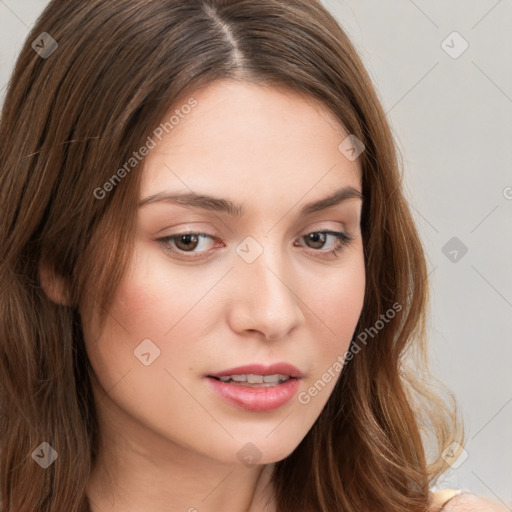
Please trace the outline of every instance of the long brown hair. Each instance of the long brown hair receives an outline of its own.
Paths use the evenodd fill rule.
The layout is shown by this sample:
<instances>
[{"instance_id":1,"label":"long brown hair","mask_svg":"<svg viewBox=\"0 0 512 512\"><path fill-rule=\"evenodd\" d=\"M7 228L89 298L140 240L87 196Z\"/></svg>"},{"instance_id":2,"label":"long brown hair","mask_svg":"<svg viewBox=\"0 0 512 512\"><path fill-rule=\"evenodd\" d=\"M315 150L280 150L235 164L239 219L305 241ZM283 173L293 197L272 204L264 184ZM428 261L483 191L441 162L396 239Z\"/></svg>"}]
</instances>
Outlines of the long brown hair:
<instances>
[{"instance_id":1,"label":"long brown hair","mask_svg":"<svg viewBox=\"0 0 512 512\"><path fill-rule=\"evenodd\" d=\"M454 441L464 442L454 405L449 406L433 390L425 358L426 318L429 305L427 273L423 249L403 191L399 156L384 112L369 77L350 40L330 13L317 0L110 0L52 0L35 24L18 58L7 92L0 122L0 198L3 210L0 222L0 491L3 512L84 512L90 510L85 491L98 449L98 427L91 386L91 369L84 346L78 306L92 300L106 318L108 306L129 259L142 166L124 174L122 181L98 199L98 191L152 134L162 115L193 91L223 77L259 82L299 91L326 104L348 132L364 142L365 150L360 156L364 199L361 222L366 270L365 301L353 341L359 352L348 361L319 419L291 455L276 464L273 481L279 512L364 511L424 512L430 504L429 489L447 467L440 453ZM42 290L39 269L43 263L65 282L70 294L65 304L53 302ZM44 441L58 453L58 461L43 471L30 454ZM363 347L357 340L398 303L401 307ZM425 443L434 448L427 461Z\"/></svg>"}]
</instances>

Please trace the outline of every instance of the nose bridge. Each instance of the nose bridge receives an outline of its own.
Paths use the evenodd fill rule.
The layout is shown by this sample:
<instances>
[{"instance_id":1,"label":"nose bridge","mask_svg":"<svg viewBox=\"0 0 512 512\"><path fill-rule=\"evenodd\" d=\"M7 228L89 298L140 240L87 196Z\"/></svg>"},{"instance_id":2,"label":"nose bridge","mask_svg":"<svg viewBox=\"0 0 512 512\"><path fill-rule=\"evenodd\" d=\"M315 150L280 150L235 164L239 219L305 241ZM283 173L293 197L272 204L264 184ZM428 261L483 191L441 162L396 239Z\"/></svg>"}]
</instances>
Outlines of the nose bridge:
<instances>
[{"instance_id":1,"label":"nose bridge","mask_svg":"<svg viewBox=\"0 0 512 512\"><path fill-rule=\"evenodd\" d=\"M268 338L277 338L286 336L288 332L303 321L303 314L298 299L293 291L295 278L294 279L292 268L286 260L286 255L282 250L281 245L271 236L264 235L257 238L248 237L236 248L239 256L235 265L236 269L235 276L237 290L232 312L232 326L238 330L257 330L263 333Z\"/></svg>"}]
</instances>

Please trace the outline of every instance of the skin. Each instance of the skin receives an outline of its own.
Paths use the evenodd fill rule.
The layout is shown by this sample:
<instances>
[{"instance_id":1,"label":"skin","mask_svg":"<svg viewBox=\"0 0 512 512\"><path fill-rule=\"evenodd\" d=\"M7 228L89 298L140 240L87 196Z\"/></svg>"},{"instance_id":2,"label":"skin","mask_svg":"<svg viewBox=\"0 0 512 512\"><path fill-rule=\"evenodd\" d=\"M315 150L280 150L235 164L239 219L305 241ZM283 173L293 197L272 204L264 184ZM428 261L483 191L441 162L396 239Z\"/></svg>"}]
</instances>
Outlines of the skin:
<instances>
[{"instance_id":1,"label":"skin","mask_svg":"<svg viewBox=\"0 0 512 512\"><path fill-rule=\"evenodd\" d=\"M498 502L483 496L479 496L469 493L464 492L464 493L449 500L445 506L441 510L444 512L510 512L512 509L512 502L509 506L503 502Z\"/></svg>"},{"instance_id":2,"label":"skin","mask_svg":"<svg viewBox=\"0 0 512 512\"><path fill-rule=\"evenodd\" d=\"M162 192L200 192L242 204L247 211L242 218L159 201L140 207L133 258L115 296L105 328L99 332L95 311L82 308L81 312L88 355L95 373L94 388L102 437L99 461L86 488L95 512L177 511L210 512L221 510L258 512L275 510L268 478L275 462L288 456L304 438L320 414L339 378L340 372L306 406L295 398L272 412L250 412L227 403L211 390L205 375L243 364L287 361L300 369L304 375L298 392L307 391L348 348L363 306L365 281L363 246L360 229L361 199L355 198L300 219L297 213L303 204L329 196L338 188L349 185L362 192L359 160L351 161L337 148L348 134L321 104L293 92L236 81L219 81L192 95L199 103L145 158L140 199ZM308 242L304 235L329 230L347 232L354 238L336 257L329 253L337 244L335 236ZM168 252L159 238L188 231L212 235L195 244L166 244L177 252ZM134 351L144 339L151 339L161 354L147 367L133 355ZM234 250L250 235L264 250L256 260L248 264ZM236 454L249 442L262 454L253 466L245 465Z\"/></svg>"}]
</instances>

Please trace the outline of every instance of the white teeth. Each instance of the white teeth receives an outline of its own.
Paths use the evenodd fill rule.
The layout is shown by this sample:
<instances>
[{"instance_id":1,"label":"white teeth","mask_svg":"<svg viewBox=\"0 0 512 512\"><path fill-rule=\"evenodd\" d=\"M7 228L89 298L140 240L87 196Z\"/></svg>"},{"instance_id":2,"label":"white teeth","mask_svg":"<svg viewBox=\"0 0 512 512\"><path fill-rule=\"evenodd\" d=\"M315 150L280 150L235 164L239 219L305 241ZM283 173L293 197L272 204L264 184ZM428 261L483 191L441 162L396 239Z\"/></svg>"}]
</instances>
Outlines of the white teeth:
<instances>
[{"instance_id":1,"label":"white teeth","mask_svg":"<svg viewBox=\"0 0 512 512\"><path fill-rule=\"evenodd\" d=\"M289 380L290 377L288 375L278 374L274 374L276 375L263 376L263 381L266 382L277 382L279 381L283 382Z\"/></svg>"},{"instance_id":2,"label":"white teeth","mask_svg":"<svg viewBox=\"0 0 512 512\"><path fill-rule=\"evenodd\" d=\"M223 382L227 382L231 380L237 382L246 382L250 384L255 384L272 383L276 384L287 381L290 377L282 374L266 375L265 376L252 374L245 374L241 375L237 375L223 376L218 378Z\"/></svg>"}]
</instances>

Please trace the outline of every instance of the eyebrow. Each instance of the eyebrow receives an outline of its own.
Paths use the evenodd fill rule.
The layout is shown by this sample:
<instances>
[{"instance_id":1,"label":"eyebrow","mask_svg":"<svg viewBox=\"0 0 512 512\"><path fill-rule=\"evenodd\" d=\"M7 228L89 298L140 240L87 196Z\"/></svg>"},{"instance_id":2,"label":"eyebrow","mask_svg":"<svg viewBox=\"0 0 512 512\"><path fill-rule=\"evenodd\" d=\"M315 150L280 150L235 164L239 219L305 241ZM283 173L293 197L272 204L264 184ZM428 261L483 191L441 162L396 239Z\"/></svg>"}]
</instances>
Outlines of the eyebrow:
<instances>
[{"instance_id":1,"label":"eyebrow","mask_svg":"<svg viewBox=\"0 0 512 512\"><path fill-rule=\"evenodd\" d=\"M203 194L198 194L193 192L185 193L171 193L163 192L157 194L151 195L141 200L138 204L139 208L146 205L161 202L202 209L216 212L225 213L231 216L241 217L246 213L242 205L237 205L228 200ZM337 190L329 196L304 205L299 212L299 216L303 217L311 214L337 205L352 198L357 198L363 200L363 196L360 191L350 186L347 186Z\"/></svg>"}]
</instances>

